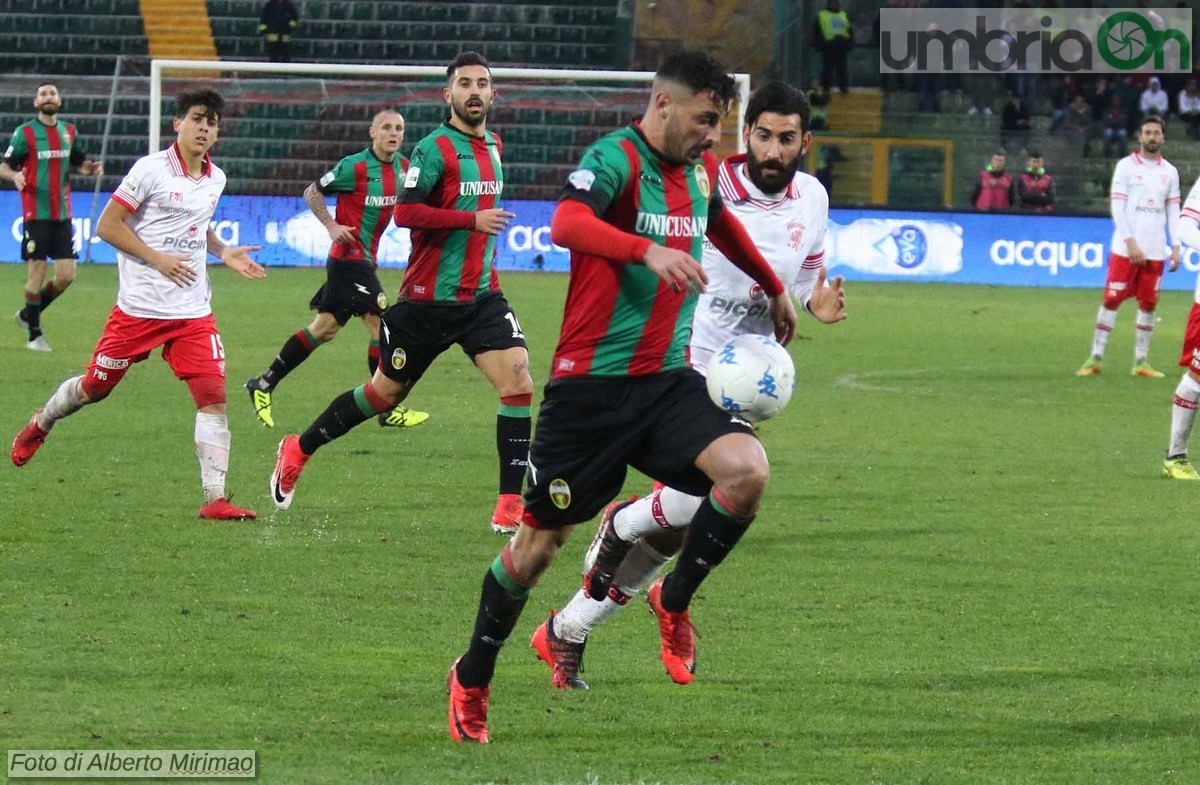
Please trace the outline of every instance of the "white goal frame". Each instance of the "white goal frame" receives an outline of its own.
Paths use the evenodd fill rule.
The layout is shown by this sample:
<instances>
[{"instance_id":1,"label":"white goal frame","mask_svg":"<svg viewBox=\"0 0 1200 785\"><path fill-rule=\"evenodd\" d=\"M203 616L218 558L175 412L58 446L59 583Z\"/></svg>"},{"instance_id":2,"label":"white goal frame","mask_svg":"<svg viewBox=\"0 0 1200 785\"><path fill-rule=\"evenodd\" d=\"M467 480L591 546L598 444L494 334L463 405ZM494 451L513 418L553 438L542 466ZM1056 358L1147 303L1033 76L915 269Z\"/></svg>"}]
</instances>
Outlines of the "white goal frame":
<instances>
[{"instance_id":1,"label":"white goal frame","mask_svg":"<svg viewBox=\"0 0 1200 785\"><path fill-rule=\"evenodd\" d=\"M247 71L265 74L346 75L388 77L412 77L445 76L445 66L412 66L390 65L262 62L255 61L153 59L151 63L148 151L151 155L161 149L163 70L182 71ZM649 85L655 74L648 71L616 71L497 67L490 70L498 79L517 78L531 80L566 80L584 82L629 82ZM734 74L738 92L736 136L738 151L745 152L741 131L750 94L750 75L742 73Z\"/></svg>"}]
</instances>

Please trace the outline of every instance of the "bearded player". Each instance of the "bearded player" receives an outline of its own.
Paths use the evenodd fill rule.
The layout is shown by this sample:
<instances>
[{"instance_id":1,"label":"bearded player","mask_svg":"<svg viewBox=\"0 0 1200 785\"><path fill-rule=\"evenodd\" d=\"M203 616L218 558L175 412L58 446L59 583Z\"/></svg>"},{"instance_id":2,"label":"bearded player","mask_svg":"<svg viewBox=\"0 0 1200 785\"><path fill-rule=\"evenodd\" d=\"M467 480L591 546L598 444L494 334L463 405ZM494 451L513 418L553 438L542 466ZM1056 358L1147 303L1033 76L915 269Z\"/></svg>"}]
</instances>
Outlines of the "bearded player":
<instances>
[{"instance_id":1,"label":"bearded player","mask_svg":"<svg viewBox=\"0 0 1200 785\"><path fill-rule=\"evenodd\" d=\"M815 178L798 170L811 141L809 128L810 105L801 91L777 81L760 88L749 100L742 134L747 153L725 159L718 170L717 187L726 209L733 211L794 298L812 316L826 324L846 318L840 277L825 286L824 241L828 220L828 195ZM602 532L612 524L620 537L640 538L620 564L605 597L597 602L582 588L559 614L554 614L536 630L530 645L551 668L554 687L585 690L589 687L577 674L588 634L629 602L681 548L686 530L704 499L661 485L644 499L612 503L605 511L597 536L585 557L585 573L592 567ZM743 334L774 335L765 294L756 283L707 240L701 261L710 281L698 303L692 325L690 360L692 367L703 375L714 353L732 337ZM692 682L695 666L695 641L687 611L675 624L660 624L662 660L672 680L683 685ZM649 591L650 609L664 622L660 578Z\"/></svg>"}]
</instances>

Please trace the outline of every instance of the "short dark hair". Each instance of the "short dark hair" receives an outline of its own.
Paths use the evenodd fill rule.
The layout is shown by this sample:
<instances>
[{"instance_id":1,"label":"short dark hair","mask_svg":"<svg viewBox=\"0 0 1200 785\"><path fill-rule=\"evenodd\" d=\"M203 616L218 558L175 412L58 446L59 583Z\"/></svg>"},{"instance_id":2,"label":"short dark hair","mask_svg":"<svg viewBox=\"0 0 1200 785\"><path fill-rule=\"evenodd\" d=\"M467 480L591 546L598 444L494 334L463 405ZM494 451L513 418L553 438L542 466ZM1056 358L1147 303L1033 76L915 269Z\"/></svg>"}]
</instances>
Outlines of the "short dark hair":
<instances>
[{"instance_id":1,"label":"short dark hair","mask_svg":"<svg viewBox=\"0 0 1200 785\"><path fill-rule=\"evenodd\" d=\"M446 72L447 80L452 79L456 71L460 68L466 66L481 66L488 70L490 76L490 66L486 58L480 53L473 51L465 51L458 54L451 62L448 66Z\"/></svg>"},{"instance_id":2,"label":"short dark hair","mask_svg":"<svg viewBox=\"0 0 1200 785\"><path fill-rule=\"evenodd\" d=\"M205 110L204 116L219 120L224 110L225 100L216 90L208 87L199 87L187 90L178 95L176 99L176 117L184 118L192 107L203 106Z\"/></svg>"},{"instance_id":3,"label":"short dark hair","mask_svg":"<svg viewBox=\"0 0 1200 785\"><path fill-rule=\"evenodd\" d=\"M723 65L715 61L704 51L696 49L681 51L666 58L657 70L655 78L672 81L688 87L695 94L711 90L719 102L727 108L737 94L736 82Z\"/></svg>"},{"instance_id":4,"label":"short dark hair","mask_svg":"<svg viewBox=\"0 0 1200 785\"><path fill-rule=\"evenodd\" d=\"M1138 125L1139 133L1146 124L1153 123L1158 124L1161 130L1165 133L1166 127L1166 122L1160 115L1151 114L1142 118Z\"/></svg>"},{"instance_id":5,"label":"short dark hair","mask_svg":"<svg viewBox=\"0 0 1200 785\"><path fill-rule=\"evenodd\" d=\"M57 83L50 81L45 81L38 84L35 89L35 93L39 91L42 87L49 86L53 87L58 90Z\"/></svg>"},{"instance_id":6,"label":"short dark hair","mask_svg":"<svg viewBox=\"0 0 1200 785\"><path fill-rule=\"evenodd\" d=\"M1035 150L1027 151L1027 158L1043 158L1043 156L1040 152Z\"/></svg>"},{"instance_id":7,"label":"short dark hair","mask_svg":"<svg viewBox=\"0 0 1200 785\"><path fill-rule=\"evenodd\" d=\"M752 128L762 113L767 112L786 116L795 114L800 116L802 133L808 130L811 113L810 103L802 91L784 82L776 81L762 86L751 95L746 108L745 125Z\"/></svg>"}]
</instances>

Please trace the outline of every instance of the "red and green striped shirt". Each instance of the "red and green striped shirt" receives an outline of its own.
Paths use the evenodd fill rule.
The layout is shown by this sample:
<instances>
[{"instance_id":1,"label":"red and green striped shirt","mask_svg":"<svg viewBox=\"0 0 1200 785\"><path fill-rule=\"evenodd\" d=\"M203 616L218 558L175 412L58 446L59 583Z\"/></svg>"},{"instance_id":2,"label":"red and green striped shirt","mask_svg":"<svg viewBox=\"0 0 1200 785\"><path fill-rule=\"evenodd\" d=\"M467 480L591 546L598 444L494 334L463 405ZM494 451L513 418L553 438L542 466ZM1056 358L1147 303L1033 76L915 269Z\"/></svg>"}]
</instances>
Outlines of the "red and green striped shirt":
<instances>
[{"instance_id":1,"label":"red and green striped shirt","mask_svg":"<svg viewBox=\"0 0 1200 785\"><path fill-rule=\"evenodd\" d=\"M688 367L687 348L698 294L691 290L676 292L646 266L572 251L569 287L560 336L551 371L552 378L642 376ZM624 231L701 259L709 217L722 208L719 197L714 191L718 162L709 151L699 161L681 165L670 163L651 147L635 124L601 138L586 151L577 170L570 175L562 197L587 203L598 217Z\"/></svg>"},{"instance_id":2,"label":"red and green striped shirt","mask_svg":"<svg viewBox=\"0 0 1200 785\"><path fill-rule=\"evenodd\" d=\"M496 134L486 131L483 137L472 136L448 124L444 123L419 142L414 150L401 198L402 202L426 204L431 207L473 213L499 207L503 184L501 162L502 142ZM472 302L487 293L501 289L494 265L497 237L469 229L415 229L411 231L412 251L400 295L401 299L432 302Z\"/></svg>"},{"instance_id":3,"label":"red and green striped shirt","mask_svg":"<svg viewBox=\"0 0 1200 785\"><path fill-rule=\"evenodd\" d=\"M27 185L21 193L23 217L24 221L39 220L68 220L72 218L70 202L69 173L70 166L78 166L86 160L86 156L73 125L62 120L48 126L36 118L16 127L3 160L12 168L24 171Z\"/></svg>"},{"instance_id":4,"label":"red and green striped shirt","mask_svg":"<svg viewBox=\"0 0 1200 785\"><path fill-rule=\"evenodd\" d=\"M360 260L377 265L376 257L380 240L389 223L409 161L398 154L389 162L380 160L370 147L360 152L343 158L317 182L317 188L324 195L336 194L335 220L342 225L356 227L356 240L348 244L335 243L330 250L330 257L335 259Z\"/></svg>"}]
</instances>

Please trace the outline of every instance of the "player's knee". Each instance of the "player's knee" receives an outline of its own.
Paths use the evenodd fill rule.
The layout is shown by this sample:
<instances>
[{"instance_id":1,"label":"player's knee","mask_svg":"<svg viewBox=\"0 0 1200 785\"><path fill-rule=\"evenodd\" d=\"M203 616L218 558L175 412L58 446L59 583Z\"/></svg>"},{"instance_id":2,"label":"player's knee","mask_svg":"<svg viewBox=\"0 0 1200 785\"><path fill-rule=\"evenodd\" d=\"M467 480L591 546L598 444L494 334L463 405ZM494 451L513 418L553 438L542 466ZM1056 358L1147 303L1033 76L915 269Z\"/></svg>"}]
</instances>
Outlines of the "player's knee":
<instances>
[{"instance_id":1,"label":"player's knee","mask_svg":"<svg viewBox=\"0 0 1200 785\"><path fill-rule=\"evenodd\" d=\"M64 291L72 284L75 279L76 273L74 269L60 271L56 270L54 282L56 287L60 292Z\"/></svg>"},{"instance_id":2,"label":"player's knee","mask_svg":"<svg viewBox=\"0 0 1200 785\"><path fill-rule=\"evenodd\" d=\"M1103 300L1103 308L1110 310L1118 310L1124 299L1123 297L1106 296Z\"/></svg>"},{"instance_id":3,"label":"player's knee","mask_svg":"<svg viewBox=\"0 0 1200 785\"><path fill-rule=\"evenodd\" d=\"M226 397L224 379L210 376L195 377L185 380L197 409L226 403Z\"/></svg>"},{"instance_id":4,"label":"player's knee","mask_svg":"<svg viewBox=\"0 0 1200 785\"><path fill-rule=\"evenodd\" d=\"M512 565L517 577L525 587L532 588L539 581L541 576L553 563L561 547L567 539L567 531L563 529L541 529L530 526L522 526L508 546L508 550Z\"/></svg>"},{"instance_id":5,"label":"player's knee","mask_svg":"<svg viewBox=\"0 0 1200 785\"><path fill-rule=\"evenodd\" d=\"M769 482L770 474L769 465L764 456L742 455L729 456L720 476L714 479L714 489L729 512L735 515L747 517L754 515Z\"/></svg>"},{"instance_id":6,"label":"player's knee","mask_svg":"<svg viewBox=\"0 0 1200 785\"><path fill-rule=\"evenodd\" d=\"M101 401L109 396L122 377L112 372L107 372L96 369L90 371L84 375L80 382L81 397L87 402L92 403Z\"/></svg>"},{"instance_id":7,"label":"player's knee","mask_svg":"<svg viewBox=\"0 0 1200 785\"><path fill-rule=\"evenodd\" d=\"M1158 297L1152 298L1139 298L1138 303L1140 310L1150 313L1153 313L1156 309L1158 302Z\"/></svg>"},{"instance_id":8,"label":"player's knee","mask_svg":"<svg viewBox=\"0 0 1200 785\"><path fill-rule=\"evenodd\" d=\"M331 320L327 323L311 326L308 330L316 341L323 344L334 339L339 331L340 325L335 321Z\"/></svg>"}]
</instances>

